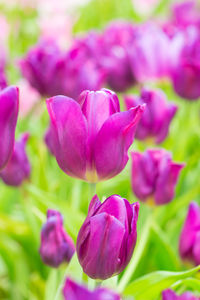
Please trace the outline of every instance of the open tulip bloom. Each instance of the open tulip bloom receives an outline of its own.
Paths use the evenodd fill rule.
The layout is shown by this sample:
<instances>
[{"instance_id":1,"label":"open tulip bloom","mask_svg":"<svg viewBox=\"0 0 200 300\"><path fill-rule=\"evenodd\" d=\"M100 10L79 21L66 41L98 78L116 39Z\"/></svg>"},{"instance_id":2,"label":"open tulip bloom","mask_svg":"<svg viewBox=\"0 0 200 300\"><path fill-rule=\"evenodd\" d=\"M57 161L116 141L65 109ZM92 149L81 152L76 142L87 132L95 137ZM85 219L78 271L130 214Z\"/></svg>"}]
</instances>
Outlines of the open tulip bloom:
<instances>
[{"instance_id":1,"label":"open tulip bloom","mask_svg":"<svg viewBox=\"0 0 200 300\"><path fill-rule=\"evenodd\" d=\"M85 91L81 94L77 102L70 98L63 96L56 96L47 100L47 106L50 117L50 127L53 149L54 154L61 169L70 176L79 178L91 182L95 182L108 179L113 177L122 171L126 165L128 160L128 150L133 142L135 131L144 109L145 105L140 105L124 112L120 112L119 101L117 95L111 91L104 89L96 92Z\"/></svg>"}]
</instances>

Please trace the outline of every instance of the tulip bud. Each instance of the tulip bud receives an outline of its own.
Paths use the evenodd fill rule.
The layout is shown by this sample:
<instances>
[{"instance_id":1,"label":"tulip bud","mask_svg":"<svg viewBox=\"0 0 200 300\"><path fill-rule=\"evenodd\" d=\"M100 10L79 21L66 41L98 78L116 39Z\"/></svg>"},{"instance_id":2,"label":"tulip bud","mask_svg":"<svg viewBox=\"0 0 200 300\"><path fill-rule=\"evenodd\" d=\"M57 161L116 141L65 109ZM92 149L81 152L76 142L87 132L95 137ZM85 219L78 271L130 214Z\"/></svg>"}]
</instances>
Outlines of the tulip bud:
<instances>
[{"instance_id":1,"label":"tulip bud","mask_svg":"<svg viewBox=\"0 0 200 300\"><path fill-rule=\"evenodd\" d=\"M15 135L15 130L17 121L19 106L19 91L17 87L12 86L6 88L1 91L0 92L0 134L1 132L0 140L0 171L4 168L11 156L13 151Z\"/></svg>"},{"instance_id":2,"label":"tulip bud","mask_svg":"<svg viewBox=\"0 0 200 300\"><path fill-rule=\"evenodd\" d=\"M160 143L168 136L169 126L177 110L177 106L170 102L167 102L166 95L160 90L153 90L143 89L140 97L129 95L131 96L125 96L124 100L127 108L128 109L141 104L146 103L146 107L144 112L138 125L136 132L136 138L140 140L144 140L149 138L153 138L158 145Z\"/></svg>"},{"instance_id":3,"label":"tulip bud","mask_svg":"<svg viewBox=\"0 0 200 300\"><path fill-rule=\"evenodd\" d=\"M135 203L131 204L126 200L117 195L113 195L108 198L102 203L101 203L95 194L90 204L88 214L79 232L77 240L77 255L84 272L93 279L99 279L104 280L110 277L118 274L124 270L130 260L136 243L137 235L137 223L139 208L139 203Z\"/></svg>"},{"instance_id":4,"label":"tulip bud","mask_svg":"<svg viewBox=\"0 0 200 300\"><path fill-rule=\"evenodd\" d=\"M12 155L5 168L0 172L0 176L3 181L8 185L15 186L20 186L25 179L29 178L31 169L29 161L27 155L25 151L26 144L28 140L30 134L26 133L24 134L23 134L20 140L15 142L14 149Z\"/></svg>"},{"instance_id":5,"label":"tulip bud","mask_svg":"<svg viewBox=\"0 0 200 300\"><path fill-rule=\"evenodd\" d=\"M181 233L179 243L179 252L182 258L182 259L190 261L199 266L200 262L200 208L197 203L193 202L191 202L189 206L188 212Z\"/></svg>"},{"instance_id":6,"label":"tulip bud","mask_svg":"<svg viewBox=\"0 0 200 300\"><path fill-rule=\"evenodd\" d=\"M63 220L62 216L58 211L52 210L47 210L47 222L43 226L41 233L41 239L40 254L43 262L48 265L52 267L58 267L62 263L66 262L68 263L71 259L75 251L75 247L73 242L71 238L65 231L63 227Z\"/></svg>"},{"instance_id":7,"label":"tulip bud","mask_svg":"<svg viewBox=\"0 0 200 300\"><path fill-rule=\"evenodd\" d=\"M190 292L185 292L179 296L173 291L169 289L168 289L162 292L162 300L199 300L200 298L195 296Z\"/></svg>"},{"instance_id":8,"label":"tulip bud","mask_svg":"<svg viewBox=\"0 0 200 300\"><path fill-rule=\"evenodd\" d=\"M69 278L67 278L65 282L65 284L63 290L64 299L67 300L120 300L120 296L113 292L105 288L97 288L96 290L92 291L89 290L85 287L80 285L73 281Z\"/></svg>"},{"instance_id":9,"label":"tulip bud","mask_svg":"<svg viewBox=\"0 0 200 300\"><path fill-rule=\"evenodd\" d=\"M50 117L51 136L48 138L52 139L51 144L54 150L54 154L61 169L70 176L80 178L87 181L92 182L108 179L113 177L122 171L126 165L128 158L127 152L133 141L135 130L144 109L144 105L140 105L126 112L120 112L119 101L116 94L108 90L103 90L95 92L85 91L81 94L78 100L79 104L72 99L62 96L57 96L47 100L47 106Z\"/></svg>"},{"instance_id":10,"label":"tulip bud","mask_svg":"<svg viewBox=\"0 0 200 300\"><path fill-rule=\"evenodd\" d=\"M171 154L163 149L148 149L143 153L135 152L131 153L132 157L132 188L137 198L144 202L153 202L157 205L165 204L171 201L174 197L174 192L177 181L181 170L184 166L184 164L179 164L172 161Z\"/></svg>"}]
</instances>

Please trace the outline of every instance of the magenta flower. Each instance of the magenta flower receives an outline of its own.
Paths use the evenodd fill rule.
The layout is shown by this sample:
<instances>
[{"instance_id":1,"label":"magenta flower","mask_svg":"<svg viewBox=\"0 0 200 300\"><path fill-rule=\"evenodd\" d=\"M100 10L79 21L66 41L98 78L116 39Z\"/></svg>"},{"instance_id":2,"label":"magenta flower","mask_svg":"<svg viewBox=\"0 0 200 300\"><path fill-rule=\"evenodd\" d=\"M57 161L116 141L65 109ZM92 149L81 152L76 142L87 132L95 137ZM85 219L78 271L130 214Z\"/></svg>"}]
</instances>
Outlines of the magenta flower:
<instances>
[{"instance_id":1,"label":"magenta flower","mask_svg":"<svg viewBox=\"0 0 200 300\"><path fill-rule=\"evenodd\" d=\"M133 42L129 49L130 60L133 74L138 82L143 82L154 79L159 79L169 75L169 68L170 54L169 49L170 45L170 41L169 37L165 34L163 30L150 23L151 24L146 24L137 29L137 33Z\"/></svg>"},{"instance_id":2,"label":"magenta flower","mask_svg":"<svg viewBox=\"0 0 200 300\"><path fill-rule=\"evenodd\" d=\"M200 264L200 208L197 203L193 202L191 202L189 206L188 212L181 233L179 243L179 252L182 258L190 261L197 265Z\"/></svg>"},{"instance_id":3,"label":"magenta flower","mask_svg":"<svg viewBox=\"0 0 200 300\"><path fill-rule=\"evenodd\" d=\"M158 145L160 143L168 136L169 126L177 110L177 106L170 102L167 102L166 95L160 90L154 90L142 89L140 97L129 95L124 97L124 99L127 109L129 109L133 107L141 104L146 103L146 107L144 112L138 125L136 132L136 138L140 140L144 140L149 138L153 138Z\"/></svg>"},{"instance_id":4,"label":"magenta flower","mask_svg":"<svg viewBox=\"0 0 200 300\"><path fill-rule=\"evenodd\" d=\"M162 300L199 300L200 298L195 296L190 292L186 292L180 295L179 296L175 294L175 292L169 289L168 289L162 292Z\"/></svg>"},{"instance_id":5,"label":"magenta flower","mask_svg":"<svg viewBox=\"0 0 200 300\"><path fill-rule=\"evenodd\" d=\"M199 26L200 26L200 18L199 13L197 7L197 1L193 0L187 0L177 3L175 3L172 8L173 18L172 20L174 24L175 25L180 28L185 28L192 25Z\"/></svg>"},{"instance_id":6,"label":"magenta flower","mask_svg":"<svg viewBox=\"0 0 200 300\"><path fill-rule=\"evenodd\" d=\"M27 141L28 141L29 135L30 134L26 133L25 134L24 133L19 141L15 141L14 150L11 157L6 166L0 173L0 176L3 181L8 185L15 186L20 186L24 180L29 178L31 169L29 160L28 159L25 149Z\"/></svg>"},{"instance_id":7,"label":"magenta flower","mask_svg":"<svg viewBox=\"0 0 200 300\"><path fill-rule=\"evenodd\" d=\"M136 242L137 236L137 223L139 207L138 203L129 204L129 202L117 195L113 195L108 198L102 203L101 203L98 198L96 194L91 201L89 208L88 214L79 232L77 240L77 253L79 261L85 273L92 278L104 280L123 271L129 262L131 258Z\"/></svg>"},{"instance_id":8,"label":"magenta flower","mask_svg":"<svg viewBox=\"0 0 200 300\"><path fill-rule=\"evenodd\" d=\"M120 296L113 292L105 288L97 288L96 290L92 291L89 290L85 287L73 281L69 278L67 278L63 289L63 295L65 300L120 300Z\"/></svg>"},{"instance_id":9,"label":"magenta flower","mask_svg":"<svg viewBox=\"0 0 200 300\"><path fill-rule=\"evenodd\" d=\"M0 67L0 90L1 90L7 87L7 79L3 68Z\"/></svg>"},{"instance_id":10,"label":"magenta flower","mask_svg":"<svg viewBox=\"0 0 200 300\"><path fill-rule=\"evenodd\" d=\"M49 209L47 212L47 220L42 229L41 234L41 238L40 255L44 263L52 267L58 268L61 263L67 262L68 263L71 259L75 251L75 247L73 242L71 238L64 229L63 224L63 220L62 216L58 211Z\"/></svg>"},{"instance_id":11,"label":"magenta flower","mask_svg":"<svg viewBox=\"0 0 200 300\"><path fill-rule=\"evenodd\" d=\"M79 178L91 182L95 182L113 177L122 171L126 165L128 158L127 152L133 141L135 130L145 106L138 106L125 112L120 112L119 101L115 93L105 89L96 92L84 91L80 96L77 103L72 99L62 96L57 96L47 100L47 106L51 122L51 133L52 139L51 143L54 149L54 154L61 169L70 176Z\"/></svg>"},{"instance_id":12,"label":"magenta flower","mask_svg":"<svg viewBox=\"0 0 200 300\"><path fill-rule=\"evenodd\" d=\"M19 91L17 87L11 86L0 91L0 131L1 135L0 140L0 170L2 170L6 165L11 157L13 150L14 147L15 131L17 121L19 106Z\"/></svg>"},{"instance_id":13,"label":"magenta flower","mask_svg":"<svg viewBox=\"0 0 200 300\"><path fill-rule=\"evenodd\" d=\"M144 202L153 202L157 205L165 204L169 202L174 198L175 188L181 169L185 166L182 164L176 163L172 161L171 154L163 149L149 149L142 153L136 152L132 152L132 188L137 198Z\"/></svg>"},{"instance_id":14,"label":"magenta flower","mask_svg":"<svg viewBox=\"0 0 200 300\"><path fill-rule=\"evenodd\" d=\"M66 52L62 52L53 41L43 41L28 52L25 58L20 61L20 66L22 74L37 91L43 96L51 97L59 94L75 98L85 89L93 89L95 90L101 88L105 77L105 73L102 69L98 67L96 61L90 57L88 57L85 47L80 43L76 43Z\"/></svg>"},{"instance_id":15,"label":"magenta flower","mask_svg":"<svg viewBox=\"0 0 200 300\"><path fill-rule=\"evenodd\" d=\"M102 57L100 58L100 62L107 72L107 82L110 88L116 91L120 92L124 91L135 83L135 79L132 72L128 53L128 49L129 45L133 42L135 32L135 28L132 23L124 21L117 21L108 25L108 26L105 30L102 35L102 46L101 44L102 52Z\"/></svg>"},{"instance_id":16,"label":"magenta flower","mask_svg":"<svg viewBox=\"0 0 200 300\"><path fill-rule=\"evenodd\" d=\"M171 75L172 80L175 91L179 96L188 100L197 100L200 96L200 65L199 61L200 57L200 44L199 33L196 31L190 31L185 37L184 41L182 43L182 48L180 49L178 58L176 63L172 66Z\"/></svg>"}]
</instances>

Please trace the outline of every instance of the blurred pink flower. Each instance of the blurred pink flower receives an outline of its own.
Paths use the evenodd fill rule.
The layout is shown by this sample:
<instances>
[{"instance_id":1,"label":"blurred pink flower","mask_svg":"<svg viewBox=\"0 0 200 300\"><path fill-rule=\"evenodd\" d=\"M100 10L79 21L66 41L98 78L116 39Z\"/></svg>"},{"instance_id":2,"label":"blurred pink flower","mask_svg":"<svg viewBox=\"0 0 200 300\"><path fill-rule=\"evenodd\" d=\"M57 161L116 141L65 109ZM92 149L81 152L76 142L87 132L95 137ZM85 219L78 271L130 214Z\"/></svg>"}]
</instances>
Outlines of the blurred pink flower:
<instances>
[{"instance_id":1,"label":"blurred pink flower","mask_svg":"<svg viewBox=\"0 0 200 300\"><path fill-rule=\"evenodd\" d=\"M38 92L33 88L32 88L26 80L22 79L18 82L17 86L19 87L20 93L20 102L19 113L21 117L26 117L33 107L39 100L40 102L40 96Z\"/></svg>"},{"instance_id":2,"label":"blurred pink flower","mask_svg":"<svg viewBox=\"0 0 200 300\"><path fill-rule=\"evenodd\" d=\"M8 50L7 49L8 38L9 36L10 31L10 27L5 16L4 15L0 15L0 29L1 27L0 34L0 67L4 67L7 55Z\"/></svg>"}]
</instances>

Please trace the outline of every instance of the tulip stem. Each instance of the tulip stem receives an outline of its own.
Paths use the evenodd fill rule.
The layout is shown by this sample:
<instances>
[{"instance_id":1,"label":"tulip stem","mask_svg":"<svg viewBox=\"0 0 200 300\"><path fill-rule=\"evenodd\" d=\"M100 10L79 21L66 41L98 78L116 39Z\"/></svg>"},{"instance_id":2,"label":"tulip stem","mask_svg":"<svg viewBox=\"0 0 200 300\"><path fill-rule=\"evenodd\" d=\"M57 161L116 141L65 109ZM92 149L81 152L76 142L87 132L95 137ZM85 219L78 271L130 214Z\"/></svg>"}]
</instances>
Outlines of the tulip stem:
<instances>
[{"instance_id":1,"label":"tulip stem","mask_svg":"<svg viewBox=\"0 0 200 300\"><path fill-rule=\"evenodd\" d=\"M96 193L96 183L90 183L90 198L92 198Z\"/></svg>"},{"instance_id":2,"label":"tulip stem","mask_svg":"<svg viewBox=\"0 0 200 300\"><path fill-rule=\"evenodd\" d=\"M149 237L151 229L152 215L147 219L147 220L142 231L140 235L140 239L138 245L137 245L130 262L125 271L119 283L118 288L117 288L119 293L122 293L129 282L135 271L141 258L146 247L145 247L149 239Z\"/></svg>"}]
</instances>

